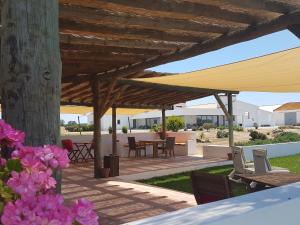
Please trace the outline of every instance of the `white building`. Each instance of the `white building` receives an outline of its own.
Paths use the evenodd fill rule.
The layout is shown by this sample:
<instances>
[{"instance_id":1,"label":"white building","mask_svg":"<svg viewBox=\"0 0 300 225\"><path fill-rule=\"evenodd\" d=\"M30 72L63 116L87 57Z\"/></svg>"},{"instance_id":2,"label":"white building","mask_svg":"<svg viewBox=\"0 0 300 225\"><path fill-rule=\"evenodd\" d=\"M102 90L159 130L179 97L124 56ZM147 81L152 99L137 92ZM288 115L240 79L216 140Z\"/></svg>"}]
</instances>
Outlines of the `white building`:
<instances>
[{"instance_id":1,"label":"white building","mask_svg":"<svg viewBox=\"0 0 300 225\"><path fill-rule=\"evenodd\" d=\"M287 103L280 106L275 109L273 114L276 125L280 126L285 125L299 125L300 123L300 102L289 102L291 103Z\"/></svg>"},{"instance_id":2,"label":"white building","mask_svg":"<svg viewBox=\"0 0 300 225\"><path fill-rule=\"evenodd\" d=\"M130 119L129 121L130 116L128 115L117 115L116 119L117 123L117 130L121 130L123 126L129 127L129 125ZM112 125L112 116L107 114L105 114L101 119L101 130L107 131ZM88 115L87 113L87 118L88 124L93 124L93 113L89 113Z\"/></svg>"},{"instance_id":3,"label":"white building","mask_svg":"<svg viewBox=\"0 0 300 225\"><path fill-rule=\"evenodd\" d=\"M261 126L272 126L295 125L300 124L300 102L294 102L281 105L256 106L256 105L240 101L234 98L233 101L233 106L234 124L245 127L252 127L256 125ZM166 110L166 116L176 116L183 117L187 128L191 128L195 126L201 126L204 122L212 123L218 126L227 125L227 120L221 108L217 103L205 104L193 106L188 106L184 103L175 105L173 110ZM149 129L155 124L161 124L161 120L162 114L160 110L152 110L134 115L117 115L117 129L120 130L123 126L130 127L133 129ZM107 130L112 124L112 120L111 115L103 115L101 122L102 130ZM87 115L88 119L88 123L93 124L93 113ZM227 106L226 98L220 97L226 106Z\"/></svg>"},{"instance_id":4,"label":"white building","mask_svg":"<svg viewBox=\"0 0 300 225\"><path fill-rule=\"evenodd\" d=\"M184 104L174 106L174 110L166 110L166 116L178 116L183 117L187 128L190 128L194 126L199 126L206 122L213 123L218 126L227 125L227 121L225 117L224 113L220 107L216 102L212 104L206 104L194 106L189 107ZM234 97L233 104L234 124L239 125L245 127L252 127L256 124L259 126L274 126L275 124L273 119L272 112L265 110L259 108L259 106L237 100ZM161 111L152 111L145 113L139 114L131 117L132 123L132 127L135 129L144 129L151 128L154 124L161 123ZM222 98L224 104L227 105L226 98Z\"/></svg>"}]
</instances>

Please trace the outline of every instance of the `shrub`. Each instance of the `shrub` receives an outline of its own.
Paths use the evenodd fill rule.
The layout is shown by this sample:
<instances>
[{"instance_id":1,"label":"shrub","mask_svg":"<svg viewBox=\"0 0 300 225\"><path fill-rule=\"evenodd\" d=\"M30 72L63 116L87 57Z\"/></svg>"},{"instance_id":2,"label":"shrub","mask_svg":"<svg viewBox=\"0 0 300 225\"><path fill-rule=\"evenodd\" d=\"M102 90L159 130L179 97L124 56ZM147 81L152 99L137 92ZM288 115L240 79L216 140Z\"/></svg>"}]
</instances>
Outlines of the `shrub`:
<instances>
[{"instance_id":1,"label":"shrub","mask_svg":"<svg viewBox=\"0 0 300 225\"><path fill-rule=\"evenodd\" d=\"M202 131L204 130L203 127L204 126L199 126L197 129L197 130Z\"/></svg>"},{"instance_id":2,"label":"shrub","mask_svg":"<svg viewBox=\"0 0 300 225\"><path fill-rule=\"evenodd\" d=\"M177 132L179 130L184 128L184 121L182 117L172 116L170 117L168 117L167 120L166 124L167 130L172 130L170 131Z\"/></svg>"},{"instance_id":3,"label":"shrub","mask_svg":"<svg viewBox=\"0 0 300 225\"><path fill-rule=\"evenodd\" d=\"M156 133L160 132L162 128L161 125L157 124L155 124L151 127L151 131L153 132L157 132Z\"/></svg>"},{"instance_id":4,"label":"shrub","mask_svg":"<svg viewBox=\"0 0 300 225\"><path fill-rule=\"evenodd\" d=\"M112 130L113 131L111 126L109 126L108 130L109 134L112 134Z\"/></svg>"},{"instance_id":5,"label":"shrub","mask_svg":"<svg viewBox=\"0 0 300 225\"><path fill-rule=\"evenodd\" d=\"M282 132L284 133L279 133L279 134L274 137L276 138L271 139L259 140L261 139L251 140L247 142L239 142L235 143L235 145L240 146L244 146L259 145L268 144L283 143L300 141L300 135L296 133L292 132Z\"/></svg>"},{"instance_id":6,"label":"shrub","mask_svg":"<svg viewBox=\"0 0 300 225\"><path fill-rule=\"evenodd\" d=\"M275 136L278 134L282 133L285 131L283 129L280 128L272 130L272 134Z\"/></svg>"},{"instance_id":7,"label":"shrub","mask_svg":"<svg viewBox=\"0 0 300 225\"><path fill-rule=\"evenodd\" d=\"M240 132L244 131L244 128L241 126L234 126L233 129L235 131Z\"/></svg>"},{"instance_id":8,"label":"shrub","mask_svg":"<svg viewBox=\"0 0 300 225\"><path fill-rule=\"evenodd\" d=\"M216 127L213 123L204 123L203 126L203 128L207 130L208 131L213 128L217 128Z\"/></svg>"},{"instance_id":9,"label":"shrub","mask_svg":"<svg viewBox=\"0 0 300 225\"><path fill-rule=\"evenodd\" d=\"M225 130L227 128L223 125L216 128L220 130Z\"/></svg>"},{"instance_id":10,"label":"shrub","mask_svg":"<svg viewBox=\"0 0 300 225\"><path fill-rule=\"evenodd\" d=\"M292 142L300 141L300 135L296 133L292 132L283 132L278 134L277 134L274 139L277 143Z\"/></svg>"},{"instance_id":11,"label":"shrub","mask_svg":"<svg viewBox=\"0 0 300 225\"><path fill-rule=\"evenodd\" d=\"M251 130L249 135L251 138L251 140L266 140L267 138L267 136L263 133L259 132L255 130Z\"/></svg>"},{"instance_id":12,"label":"shrub","mask_svg":"<svg viewBox=\"0 0 300 225\"><path fill-rule=\"evenodd\" d=\"M206 138L204 133L202 131L199 135L198 133L198 136L196 140L197 142L202 143L208 143L211 141L207 138Z\"/></svg>"},{"instance_id":13,"label":"shrub","mask_svg":"<svg viewBox=\"0 0 300 225\"><path fill-rule=\"evenodd\" d=\"M229 132L224 130L219 130L217 133L216 137L219 138L227 138L229 136Z\"/></svg>"},{"instance_id":14,"label":"shrub","mask_svg":"<svg viewBox=\"0 0 300 225\"><path fill-rule=\"evenodd\" d=\"M125 126L123 126L122 129L122 133L126 134L127 132L128 134L128 128Z\"/></svg>"},{"instance_id":15,"label":"shrub","mask_svg":"<svg viewBox=\"0 0 300 225\"><path fill-rule=\"evenodd\" d=\"M253 125L255 128L256 129L258 129L258 124L255 122Z\"/></svg>"}]
</instances>

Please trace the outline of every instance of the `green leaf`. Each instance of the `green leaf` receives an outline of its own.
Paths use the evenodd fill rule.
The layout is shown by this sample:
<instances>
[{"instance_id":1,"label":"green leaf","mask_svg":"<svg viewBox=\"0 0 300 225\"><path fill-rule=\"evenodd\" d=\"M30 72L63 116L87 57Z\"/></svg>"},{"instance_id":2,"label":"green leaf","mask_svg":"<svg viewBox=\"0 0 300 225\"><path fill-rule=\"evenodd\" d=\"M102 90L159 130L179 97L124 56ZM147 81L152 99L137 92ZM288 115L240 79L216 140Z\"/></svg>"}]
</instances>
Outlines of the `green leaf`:
<instances>
[{"instance_id":1,"label":"green leaf","mask_svg":"<svg viewBox=\"0 0 300 225\"><path fill-rule=\"evenodd\" d=\"M22 171L22 167L21 163L19 159L11 159L9 160L8 160L6 165L9 171L10 172L14 171L18 172Z\"/></svg>"}]
</instances>

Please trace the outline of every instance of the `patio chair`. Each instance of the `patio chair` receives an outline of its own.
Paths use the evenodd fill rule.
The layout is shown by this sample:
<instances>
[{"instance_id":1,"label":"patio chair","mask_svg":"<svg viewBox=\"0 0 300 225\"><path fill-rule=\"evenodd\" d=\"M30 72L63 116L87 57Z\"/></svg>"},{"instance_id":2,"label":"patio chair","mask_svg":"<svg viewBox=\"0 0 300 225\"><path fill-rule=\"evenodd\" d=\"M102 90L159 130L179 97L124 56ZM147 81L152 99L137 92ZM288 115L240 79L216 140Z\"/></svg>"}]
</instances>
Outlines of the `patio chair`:
<instances>
[{"instance_id":1,"label":"patio chair","mask_svg":"<svg viewBox=\"0 0 300 225\"><path fill-rule=\"evenodd\" d=\"M259 149L255 149L257 150L253 150L253 155L255 171L255 174L259 174L274 173L286 173L290 171L286 169L278 167L272 167L267 157L267 150Z\"/></svg>"},{"instance_id":2,"label":"patio chair","mask_svg":"<svg viewBox=\"0 0 300 225\"><path fill-rule=\"evenodd\" d=\"M137 143L136 142L135 137L128 137L128 147L129 145L128 157L130 157L130 152L133 151L135 152L135 156L136 158L141 157L141 151L144 150L144 155L146 158L146 147L145 145L141 145Z\"/></svg>"},{"instance_id":3,"label":"patio chair","mask_svg":"<svg viewBox=\"0 0 300 225\"><path fill-rule=\"evenodd\" d=\"M62 141L62 147L67 150L68 150L68 156L71 162L78 162L79 159L82 159L83 161L84 157L84 156L80 150L76 147L73 147L77 145L74 145L71 139L65 139L63 140ZM80 157L81 155L81 158Z\"/></svg>"},{"instance_id":4,"label":"patio chair","mask_svg":"<svg viewBox=\"0 0 300 225\"><path fill-rule=\"evenodd\" d=\"M216 201L226 199L232 197L232 192L228 177L226 176L217 175L196 171L198 172L194 171L191 174L191 178L193 191L196 201L198 205Z\"/></svg>"},{"instance_id":5,"label":"patio chair","mask_svg":"<svg viewBox=\"0 0 300 225\"><path fill-rule=\"evenodd\" d=\"M165 153L166 158L169 152L169 154L170 158L171 156L175 157L175 149L174 151L175 145L175 137L167 137L166 140L166 142L163 148L163 153Z\"/></svg>"},{"instance_id":6,"label":"patio chair","mask_svg":"<svg viewBox=\"0 0 300 225\"><path fill-rule=\"evenodd\" d=\"M233 159L233 164L234 168L232 172L229 175L229 179L235 182L240 183L241 183L241 179L235 179L235 175L238 174L251 174L255 172L254 168L254 164L250 162L247 162L244 155L243 149L239 147L232 147Z\"/></svg>"}]
</instances>

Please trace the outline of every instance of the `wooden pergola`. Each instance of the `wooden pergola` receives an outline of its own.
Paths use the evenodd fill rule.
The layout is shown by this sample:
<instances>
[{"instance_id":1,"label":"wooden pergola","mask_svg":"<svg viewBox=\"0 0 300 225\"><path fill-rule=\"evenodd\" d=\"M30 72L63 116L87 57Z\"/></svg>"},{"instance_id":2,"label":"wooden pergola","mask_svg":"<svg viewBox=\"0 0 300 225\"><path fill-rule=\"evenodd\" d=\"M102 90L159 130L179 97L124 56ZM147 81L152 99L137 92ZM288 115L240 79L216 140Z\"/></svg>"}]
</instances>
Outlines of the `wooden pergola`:
<instances>
[{"instance_id":1,"label":"wooden pergola","mask_svg":"<svg viewBox=\"0 0 300 225\"><path fill-rule=\"evenodd\" d=\"M51 0L29 0L22 2L18 0L1 0L1 11L1 97L4 119L15 127L27 132L26 142L33 145L48 144L59 144L59 104L84 105L94 105L96 154L95 173L101 167L100 134L100 118L108 107L156 107L163 108L179 101L185 101L221 92L220 90L182 89L155 87L135 87L126 83L123 79L162 75L143 70L159 65L188 58L285 29L289 30L300 38L300 2L296 0L178 0L85 0Z\"/></svg>"}]
</instances>

